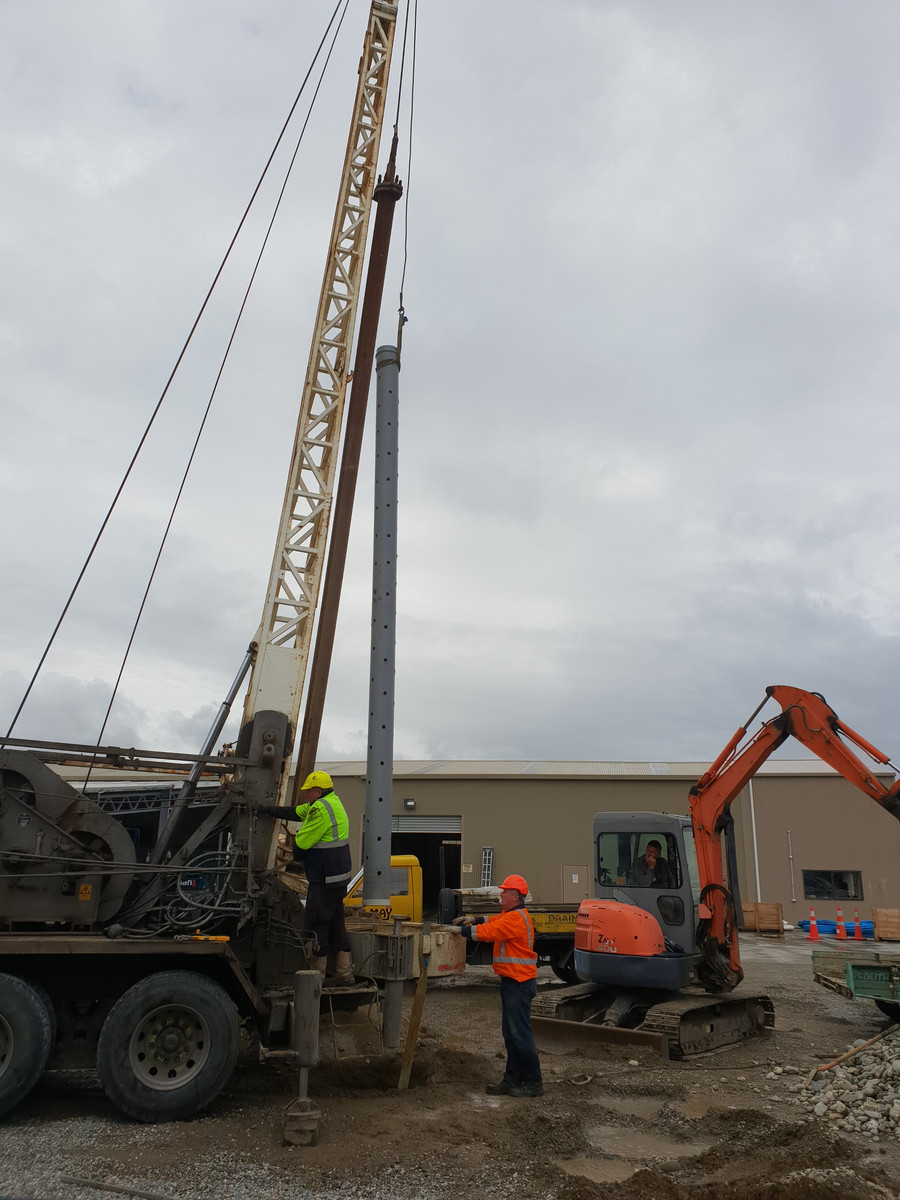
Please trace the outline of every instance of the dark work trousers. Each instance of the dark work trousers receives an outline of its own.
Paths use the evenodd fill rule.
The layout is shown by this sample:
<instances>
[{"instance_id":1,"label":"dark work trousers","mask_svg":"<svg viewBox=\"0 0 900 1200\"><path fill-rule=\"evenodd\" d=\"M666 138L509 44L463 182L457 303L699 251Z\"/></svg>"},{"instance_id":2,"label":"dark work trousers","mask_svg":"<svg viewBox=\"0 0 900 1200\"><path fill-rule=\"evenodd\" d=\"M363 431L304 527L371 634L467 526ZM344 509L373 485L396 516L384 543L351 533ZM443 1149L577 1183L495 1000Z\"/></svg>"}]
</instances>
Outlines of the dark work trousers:
<instances>
[{"instance_id":1,"label":"dark work trousers","mask_svg":"<svg viewBox=\"0 0 900 1200\"><path fill-rule=\"evenodd\" d=\"M542 1081L540 1063L531 1026L531 1005L536 993L536 983L534 979L520 982L507 977L500 977L500 987L502 1010L502 1032L507 1052L507 1061L504 1079L512 1085L539 1085Z\"/></svg>"},{"instance_id":2,"label":"dark work trousers","mask_svg":"<svg viewBox=\"0 0 900 1200\"><path fill-rule=\"evenodd\" d=\"M343 902L346 894L346 884L332 885L310 883L307 894L305 927L315 935L318 946L317 955L324 957L330 952L350 951L350 944L345 926Z\"/></svg>"}]
</instances>

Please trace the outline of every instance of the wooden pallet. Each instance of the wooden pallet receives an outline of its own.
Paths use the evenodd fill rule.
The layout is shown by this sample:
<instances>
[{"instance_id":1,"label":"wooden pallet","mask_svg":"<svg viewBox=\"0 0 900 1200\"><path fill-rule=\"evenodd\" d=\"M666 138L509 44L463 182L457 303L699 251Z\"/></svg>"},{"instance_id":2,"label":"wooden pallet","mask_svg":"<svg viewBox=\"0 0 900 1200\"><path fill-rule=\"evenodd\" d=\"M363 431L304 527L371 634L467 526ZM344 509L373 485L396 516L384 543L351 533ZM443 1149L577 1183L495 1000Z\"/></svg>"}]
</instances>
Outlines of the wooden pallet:
<instances>
[{"instance_id":1,"label":"wooden pallet","mask_svg":"<svg viewBox=\"0 0 900 1200\"><path fill-rule=\"evenodd\" d=\"M885 909L873 908L874 936L876 940L900 941L900 909Z\"/></svg>"},{"instance_id":2,"label":"wooden pallet","mask_svg":"<svg viewBox=\"0 0 900 1200\"><path fill-rule=\"evenodd\" d=\"M752 932L774 936L783 940L784 936L782 904L778 903L752 903L742 905L742 912L743 918L742 929L748 932Z\"/></svg>"}]
</instances>

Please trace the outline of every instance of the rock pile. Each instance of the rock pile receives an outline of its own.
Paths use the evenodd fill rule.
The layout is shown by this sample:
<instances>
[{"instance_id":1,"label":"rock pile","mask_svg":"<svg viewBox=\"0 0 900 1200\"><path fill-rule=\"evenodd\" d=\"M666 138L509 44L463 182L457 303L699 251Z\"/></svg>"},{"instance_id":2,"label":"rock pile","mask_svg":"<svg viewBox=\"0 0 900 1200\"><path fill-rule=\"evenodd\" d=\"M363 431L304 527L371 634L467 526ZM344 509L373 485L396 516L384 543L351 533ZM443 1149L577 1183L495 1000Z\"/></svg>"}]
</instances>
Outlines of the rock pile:
<instances>
[{"instance_id":1,"label":"rock pile","mask_svg":"<svg viewBox=\"0 0 900 1200\"><path fill-rule=\"evenodd\" d=\"M809 1114L809 1119L819 1118L832 1122L836 1128L875 1138L886 1136L900 1137L900 1030L886 1037L854 1056L809 1080L791 1081L787 1090L793 1094L792 1099ZM769 1079L798 1074L798 1068L780 1067L769 1073ZM851 1048L864 1045L860 1039Z\"/></svg>"}]
</instances>

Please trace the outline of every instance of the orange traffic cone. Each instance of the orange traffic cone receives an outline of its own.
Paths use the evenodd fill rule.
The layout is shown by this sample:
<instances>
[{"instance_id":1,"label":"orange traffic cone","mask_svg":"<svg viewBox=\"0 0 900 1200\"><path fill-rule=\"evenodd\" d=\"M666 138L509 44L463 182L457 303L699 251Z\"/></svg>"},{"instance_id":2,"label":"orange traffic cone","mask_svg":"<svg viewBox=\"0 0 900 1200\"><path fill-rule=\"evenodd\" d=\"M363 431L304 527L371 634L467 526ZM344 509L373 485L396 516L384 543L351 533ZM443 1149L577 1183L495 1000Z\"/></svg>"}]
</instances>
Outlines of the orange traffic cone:
<instances>
[{"instance_id":1,"label":"orange traffic cone","mask_svg":"<svg viewBox=\"0 0 900 1200\"><path fill-rule=\"evenodd\" d=\"M847 935L841 907L837 905L836 935L837 939L846 939Z\"/></svg>"},{"instance_id":2,"label":"orange traffic cone","mask_svg":"<svg viewBox=\"0 0 900 1200\"><path fill-rule=\"evenodd\" d=\"M818 941L820 938L818 931L816 920L813 907L810 907L810 915L809 932L806 940Z\"/></svg>"},{"instance_id":3,"label":"orange traffic cone","mask_svg":"<svg viewBox=\"0 0 900 1200\"><path fill-rule=\"evenodd\" d=\"M864 940L861 928L861 924L858 913L858 909L854 909L854 940Z\"/></svg>"}]
</instances>

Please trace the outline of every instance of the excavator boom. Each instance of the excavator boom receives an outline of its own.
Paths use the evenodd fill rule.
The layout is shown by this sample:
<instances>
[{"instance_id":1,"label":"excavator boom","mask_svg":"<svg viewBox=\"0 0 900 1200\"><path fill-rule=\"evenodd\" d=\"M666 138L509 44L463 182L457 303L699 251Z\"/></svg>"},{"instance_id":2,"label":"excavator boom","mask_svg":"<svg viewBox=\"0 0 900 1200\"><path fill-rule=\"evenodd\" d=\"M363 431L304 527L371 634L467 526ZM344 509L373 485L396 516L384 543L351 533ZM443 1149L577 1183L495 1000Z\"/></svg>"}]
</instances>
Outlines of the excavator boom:
<instances>
[{"instance_id":1,"label":"excavator boom","mask_svg":"<svg viewBox=\"0 0 900 1200\"><path fill-rule=\"evenodd\" d=\"M888 764L890 758L841 721L820 694L779 684L766 688L766 697L776 699L783 711L761 727L741 751L737 750L747 733L746 725L739 728L716 761L691 790L690 810L701 883L701 903L710 912L708 917L701 912L701 926L697 939L704 944L704 982L725 991L742 977L735 915L724 882L719 824L731 804L766 759L792 736L900 820L900 779L889 788L852 751L846 742L851 742L880 764Z\"/></svg>"}]
</instances>

